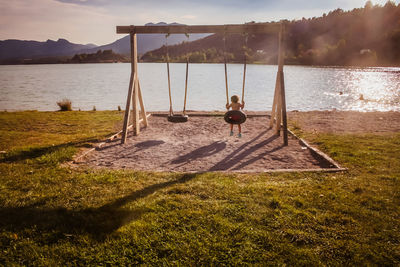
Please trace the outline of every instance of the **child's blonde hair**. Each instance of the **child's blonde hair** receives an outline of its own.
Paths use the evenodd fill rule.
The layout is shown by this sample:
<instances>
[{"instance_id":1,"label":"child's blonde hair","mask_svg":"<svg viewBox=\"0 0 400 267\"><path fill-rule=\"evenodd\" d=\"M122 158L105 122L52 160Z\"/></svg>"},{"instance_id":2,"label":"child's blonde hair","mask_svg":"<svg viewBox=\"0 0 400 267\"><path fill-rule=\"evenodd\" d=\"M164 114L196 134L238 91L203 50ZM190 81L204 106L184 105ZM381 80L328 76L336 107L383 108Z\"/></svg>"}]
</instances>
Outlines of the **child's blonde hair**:
<instances>
[{"instance_id":1,"label":"child's blonde hair","mask_svg":"<svg viewBox=\"0 0 400 267\"><path fill-rule=\"evenodd\" d=\"M239 101L239 96L238 95L235 95L231 96L231 101L234 103L238 103Z\"/></svg>"}]
</instances>

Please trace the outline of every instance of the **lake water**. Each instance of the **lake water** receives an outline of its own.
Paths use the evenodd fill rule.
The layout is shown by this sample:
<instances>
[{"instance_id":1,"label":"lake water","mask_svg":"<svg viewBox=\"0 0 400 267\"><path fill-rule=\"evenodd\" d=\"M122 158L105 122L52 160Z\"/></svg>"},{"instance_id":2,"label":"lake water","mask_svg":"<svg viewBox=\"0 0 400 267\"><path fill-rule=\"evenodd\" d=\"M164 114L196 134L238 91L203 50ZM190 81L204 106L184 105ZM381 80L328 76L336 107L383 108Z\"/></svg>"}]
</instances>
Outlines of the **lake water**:
<instances>
[{"instance_id":1,"label":"lake water","mask_svg":"<svg viewBox=\"0 0 400 267\"><path fill-rule=\"evenodd\" d=\"M33 110L50 111L59 109L56 102L66 98L71 99L73 109L90 110L95 106L99 110L116 110L118 106L125 107L130 75L130 64L84 64L0 66L0 110ZM285 66L285 77L287 109L300 111L319 110L392 111L400 111L400 68L329 68L294 66ZM189 80L187 110L224 110L226 100L225 91L224 68L222 64L190 64L189 69ZM246 110L262 111L271 109L277 70L277 66L263 65L247 65L247 72L245 98ZM166 65L161 63L139 63L139 76L146 109L150 111L167 111L169 107ZM185 64L171 64L171 82L173 94L174 110L182 110L184 93ZM243 64L228 64L230 94L241 94ZM364 100L359 99L362 93Z\"/></svg>"}]
</instances>

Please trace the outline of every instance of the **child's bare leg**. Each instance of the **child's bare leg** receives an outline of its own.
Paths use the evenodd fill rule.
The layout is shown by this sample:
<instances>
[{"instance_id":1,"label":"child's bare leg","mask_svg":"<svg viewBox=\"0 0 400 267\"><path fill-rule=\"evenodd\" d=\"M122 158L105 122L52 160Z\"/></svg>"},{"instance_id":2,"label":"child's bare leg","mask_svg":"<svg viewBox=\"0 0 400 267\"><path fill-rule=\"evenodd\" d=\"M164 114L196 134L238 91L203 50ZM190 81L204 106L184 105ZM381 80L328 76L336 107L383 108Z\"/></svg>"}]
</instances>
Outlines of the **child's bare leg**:
<instances>
[{"instance_id":1,"label":"child's bare leg","mask_svg":"<svg viewBox=\"0 0 400 267\"><path fill-rule=\"evenodd\" d=\"M241 124L238 124L238 130L240 134L241 132Z\"/></svg>"},{"instance_id":2,"label":"child's bare leg","mask_svg":"<svg viewBox=\"0 0 400 267\"><path fill-rule=\"evenodd\" d=\"M230 124L230 136L234 135L233 134L233 124Z\"/></svg>"}]
</instances>

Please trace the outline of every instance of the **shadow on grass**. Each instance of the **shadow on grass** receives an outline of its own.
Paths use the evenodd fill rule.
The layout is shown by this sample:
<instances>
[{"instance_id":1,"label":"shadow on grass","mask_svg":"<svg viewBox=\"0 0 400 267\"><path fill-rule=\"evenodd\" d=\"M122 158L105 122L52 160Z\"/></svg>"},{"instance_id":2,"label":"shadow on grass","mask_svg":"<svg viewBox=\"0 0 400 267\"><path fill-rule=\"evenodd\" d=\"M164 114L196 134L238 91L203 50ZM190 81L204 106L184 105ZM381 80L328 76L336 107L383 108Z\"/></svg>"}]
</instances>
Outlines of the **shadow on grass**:
<instances>
[{"instance_id":1,"label":"shadow on grass","mask_svg":"<svg viewBox=\"0 0 400 267\"><path fill-rule=\"evenodd\" d=\"M98 208L91 208L79 210L70 210L63 208L56 208L52 209L39 207L52 199L44 199L29 206L21 207L5 207L0 208L0 231L7 231L17 232L29 229L34 229L39 232L44 233L43 237L46 244L54 243L61 239L67 238L82 234L89 234L95 239L100 241L104 240L107 236L122 226L140 218L147 210L143 208L132 210L127 208L123 208L124 205L150 195L159 190L178 184L185 183L195 178L197 174L184 174L178 179L151 185L114 201L106 204Z\"/></svg>"},{"instance_id":2,"label":"shadow on grass","mask_svg":"<svg viewBox=\"0 0 400 267\"><path fill-rule=\"evenodd\" d=\"M0 163L9 163L26 160L29 159L34 159L42 156L48 154L52 153L63 148L68 148L66 147L74 146L76 147L88 145L88 143L96 142L99 140L95 138L90 138L92 139L87 139L74 142L70 142L62 144L51 146L40 147L28 149L13 151L6 154L1 158L0 159Z\"/></svg>"}]
</instances>

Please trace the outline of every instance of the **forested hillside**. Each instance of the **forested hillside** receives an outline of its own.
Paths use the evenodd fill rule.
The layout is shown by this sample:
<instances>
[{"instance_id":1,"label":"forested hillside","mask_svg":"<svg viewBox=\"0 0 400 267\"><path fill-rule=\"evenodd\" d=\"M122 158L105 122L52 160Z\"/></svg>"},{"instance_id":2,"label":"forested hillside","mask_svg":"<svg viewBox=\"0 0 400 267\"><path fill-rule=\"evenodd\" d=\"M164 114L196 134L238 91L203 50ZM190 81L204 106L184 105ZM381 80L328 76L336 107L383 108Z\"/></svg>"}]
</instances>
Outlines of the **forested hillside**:
<instances>
[{"instance_id":1,"label":"forested hillside","mask_svg":"<svg viewBox=\"0 0 400 267\"><path fill-rule=\"evenodd\" d=\"M359 8L348 11L337 9L321 16L308 19L286 21L286 56L285 60L286 64L318 65L347 65L370 66L389 65L396 66L400 65L400 4L389 1L383 6L374 5L369 0L363 8ZM229 62L242 62L245 54L248 62L274 64L277 60L277 35L249 35L247 45L243 35L229 35L226 40L226 49ZM191 62L223 62L224 45L222 35L215 34L193 42L170 46L168 50L171 61L185 61L188 54ZM140 59L144 61L164 61L166 53L166 46L147 53Z\"/></svg>"}]
</instances>

